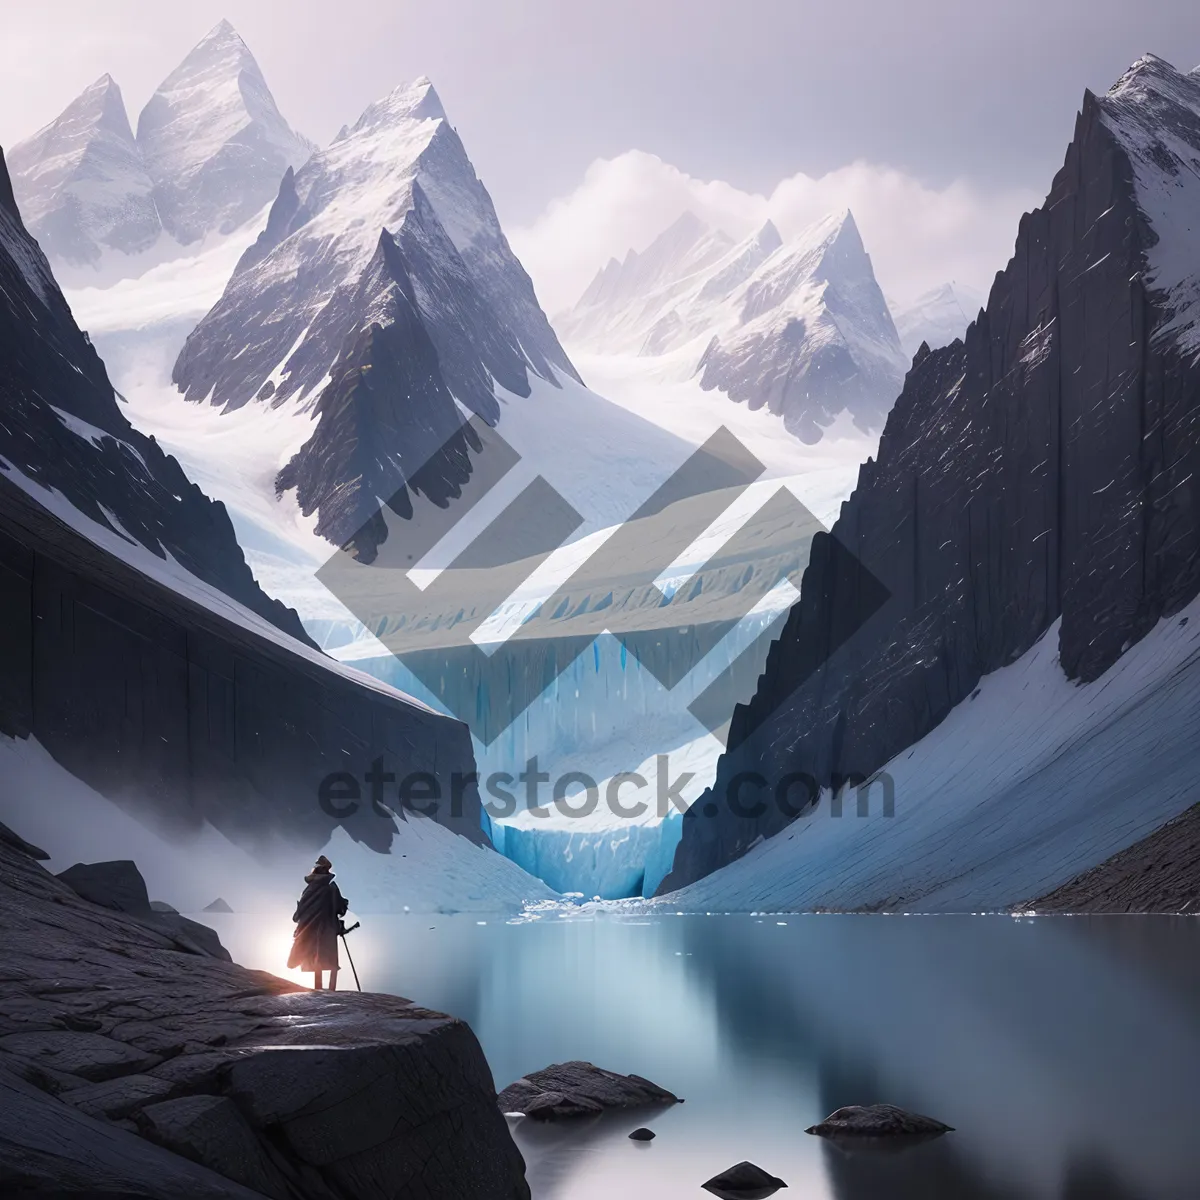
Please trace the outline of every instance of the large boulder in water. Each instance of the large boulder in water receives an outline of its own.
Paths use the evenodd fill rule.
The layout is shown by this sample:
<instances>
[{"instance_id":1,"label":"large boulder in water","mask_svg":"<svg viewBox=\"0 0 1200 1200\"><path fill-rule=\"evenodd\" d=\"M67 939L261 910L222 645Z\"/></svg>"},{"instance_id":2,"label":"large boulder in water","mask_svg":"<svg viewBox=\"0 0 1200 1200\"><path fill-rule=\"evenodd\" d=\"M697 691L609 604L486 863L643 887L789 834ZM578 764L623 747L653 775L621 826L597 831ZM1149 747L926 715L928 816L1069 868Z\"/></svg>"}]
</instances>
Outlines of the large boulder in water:
<instances>
[{"instance_id":1,"label":"large boulder in water","mask_svg":"<svg viewBox=\"0 0 1200 1200\"><path fill-rule=\"evenodd\" d=\"M598 1114L606 1110L634 1108L679 1103L681 1098L638 1075L621 1075L582 1061L572 1061L554 1065L521 1078L508 1086L498 1097L500 1109L506 1113L518 1112L536 1120L551 1120Z\"/></svg>"},{"instance_id":2,"label":"large boulder in water","mask_svg":"<svg viewBox=\"0 0 1200 1200\"><path fill-rule=\"evenodd\" d=\"M783 1180L770 1174L751 1162L743 1161L713 1177L702 1185L704 1189L726 1200L763 1200L788 1185Z\"/></svg>"},{"instance_id":3,"label":"large boulder in water","mask_svg":"<svg viewBox=\"0 0 1200 1200\"><path fill-rule=\"evenodd\" d=\"M866 1106L848 1106L837 1109L821 1122L807 1129L806 1133L833 1138L849 1137L930 1137L953 1131L952 1127L932 1118L908 1111L889 1104L877 1104Z\"/></svg>"}]
</instances>

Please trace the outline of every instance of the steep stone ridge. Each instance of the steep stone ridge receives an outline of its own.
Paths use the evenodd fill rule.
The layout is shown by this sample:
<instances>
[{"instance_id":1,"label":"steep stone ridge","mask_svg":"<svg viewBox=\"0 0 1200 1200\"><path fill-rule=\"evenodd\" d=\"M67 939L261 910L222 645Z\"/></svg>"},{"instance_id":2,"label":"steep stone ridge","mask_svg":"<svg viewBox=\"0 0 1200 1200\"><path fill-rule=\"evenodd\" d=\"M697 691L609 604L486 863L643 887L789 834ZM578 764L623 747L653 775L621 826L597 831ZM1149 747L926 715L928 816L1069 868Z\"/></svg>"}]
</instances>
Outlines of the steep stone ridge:
<instances>
[{"instance_id":1,"label":"steep stone ridge","mask_svg":"<svg viewBox=\"0 0 1200 1200\"><path fill-rule=\"evenodd\" d=\"M870 775L937 725L988 673L1017 659L1060 617L1059 660L1068 679L1094 681L1162 617L1175 612L1200 591L1200 536L1195 479L1200 478L1200 371L1188 340L1191 288L1200 273L1192 232L1171 222L1181 205L1200 203L1200 80L1149 57L1140 61L1105 98L1086 94L1074 137L1044 205L1022 219L1012 260L993 284L987 307L960 342L917 355L882 435L877 462L868 460L831 536L815 543L801 592L751 703L736 710L713 794L692 808L665 892L712 871L787 824L791 816L772 803L759 816L741 816L717 801L740 771L755 770L770 779L805 771L823 786ZM891 596L873 616L848 561L858 560ZM834 632L857 614L867 619L844 647L829 655Z\"/></svg>"},{"instance_id":2,"label":"steep stone ridge","mask_svg":"<svg viewBox=\"0 0 1200 1200\"><path fill-rule=\"evenodd\" d=\"M44 255L26 230L14 205L0 204L0 400L0 480L15 480L36 494L56 493L78 512L135 547L143 547L165 562L168 556L198 580L218 589L294 638L308 642L296 613L262 593L245 561L224 506L209 499L185 475L175 458L165 455L156 442L135 430L125 417L100 359L86 335L78 329ZM4 162L0 155L0 196L13 194Z\"/></svg>"},{"instance_id":3,"label":"steep stone ridge","mask_svg":"<svg viewBox=\"0 0 1200 1200\"><path fill-rule=\"evenodd\" d=\"M194 330L175 364L173 379L190 400L236 408L257 398L277 406L293 399L312 405L347 342L379 319L376 293L363 285L373 275L381 234L385 230L402 248L422 318L439 351L448 386L461 401L494 423L499 411L492 393L494 382L522 396L529 393L528 371L553 381L556 371L577 377L537 303L531 282L509 248L491 202L427 79L399 88L367 109L351 129L283 179L263 233L241 258L220 300Z\"/></svg>"},{"instance_id":4,"label":"steep stone ridge","mask_svg":"<svg viewBox=\"0 0 1200 1200\"><path fill-rule=\"evenodd\" d=\"M126 915L85 902L26 855L0 844L0 1191L133 1198L175 1196L333 1200L412 1197L416 1200L529 1200L522 1161L496 1105L495 1087L478 1043L467 1024L393 996L310 992L261 971L175 950L169 940Z\"/></svg>"},{"instance_id":5,"label":"steep stone ridge","mask_svg":"<svg viewBox=\"0 0 1200 1200\"><path fill-rule=\"evenodd\" d=\"M395 826L364 801L353 814L338 820L319 804L320 782L334 772L350 772L361 782L377 758L399 777L417 771L433 773L448 796L454 771L465 777L475 769L468 729L361 675L330 669L315 650L307 656L155 581L63 525L0 477L0 734L35 737L64 768L170 839L187 838L206 821L246 848L280 836L316 852L338 824L379 852L389 849ZM445 800L436 807L436 820L478 844L485 843L477 788L462 789L457 807Z\"/></svg>"},{"instance_id":6,"label":"steep stone ridge","mask_svg":"<svg viewBox=\"0 0 1200 1200\"><path fill-rule=\"evenodd\" d=\"M373 561L379 544L387 538L387 527L378 505L381 498L401 517L412 517L411 493L421 493L441 507L460 493L471 472L469 427L462 425L444 371L440 368L438 351L422 318L404 256L395 239L385 230L359 293L369 293L378 318L348 340L316 405L317 424L314 433L278 475L278 492L294 489L303 514L318 513L316 532L337 545L350 548L363 563ZM487 384L477 394L491 407L496 403Z\"/></svg>"}]
</instances>

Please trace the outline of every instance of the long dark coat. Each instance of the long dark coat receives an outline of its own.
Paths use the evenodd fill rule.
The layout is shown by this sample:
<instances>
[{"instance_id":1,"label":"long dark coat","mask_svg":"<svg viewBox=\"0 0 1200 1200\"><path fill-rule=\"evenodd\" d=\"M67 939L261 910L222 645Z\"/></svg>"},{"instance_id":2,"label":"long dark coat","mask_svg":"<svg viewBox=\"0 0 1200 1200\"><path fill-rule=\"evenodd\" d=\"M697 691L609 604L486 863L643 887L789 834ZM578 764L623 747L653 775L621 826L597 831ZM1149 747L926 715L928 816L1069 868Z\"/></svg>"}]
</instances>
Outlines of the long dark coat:
<instances>
[{"instance_id":1,"label":"long dark coat","mask_svg":"<svg viewBox=\"0 0 1200 1200\"><path fill-rule=\"evenodd\" d=\"M312 972L337 969L339 965L337 942L342 917L347 911L348 903L342 896L331 872L313 872L305 878L306 888L297 904L293 919L296 924L292 949L288 961L288 967Z\"/></svg>"}]
</instances>

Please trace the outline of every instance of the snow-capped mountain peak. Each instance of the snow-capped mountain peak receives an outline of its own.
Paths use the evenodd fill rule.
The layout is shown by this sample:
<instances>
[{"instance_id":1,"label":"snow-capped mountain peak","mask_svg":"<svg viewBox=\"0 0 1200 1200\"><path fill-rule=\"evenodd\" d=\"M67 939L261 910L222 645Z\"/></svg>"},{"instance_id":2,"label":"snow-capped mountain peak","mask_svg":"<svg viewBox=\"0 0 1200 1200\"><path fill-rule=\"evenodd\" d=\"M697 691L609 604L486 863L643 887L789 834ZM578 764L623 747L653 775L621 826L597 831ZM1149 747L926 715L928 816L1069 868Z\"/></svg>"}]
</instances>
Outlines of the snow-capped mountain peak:
<instances>
[{"instance_id":1,"label":"snow-capped mountain peak","mask_svg":"<svg viewBox=\"0 0 1200 1200\"><path fill-rule=\"evenodd\" d=\"M221 300L194 332L176 366L175 379L191 398L210 396L215 404L240 406L258 394L269 380L272 404L308 394L328 377L347 335L364 315L349 298L379 251L380 230L387 230L413 253L420 241L422 259L430 274L416 279L419 300L435 328L445 323L445 311L434 313L431 298L450 280L458 280L459 327L478 330L481 322L497 325L476 346L492 377L514 391L526 392L525 368L552 380L555 370L575 375L536 301L531 282L511 252L487 192L481 184L428 79L422 78L373 103L344 135L285 177L263 234L239 264ZM426 197L431 214L409 229L405 217L416 205L417 191ZM236 340L244 349L235 362L228 350Z\"/></svg>"},{"instance_id":2,"label":"snow-capped mountain peak","mask_svg":"<svg viewBox=\"0 0 1200 1200\"><path fill-rule=\"evenodd\" d=\"M316 427L276 480L280 493L294 491L304 514L318 512L317 532L339 545L354 544L368 558L387 530L369 519L382 498L401 511L409 501L397 498L427 458L456 433L464 406L492 424L501 419L500 390L528 397L533 374L557 386L560 374L578 379L539 306L531 282L509 247L491 202L428 79L419 79L374 102L345 134L284 175L263 232L239 262L221 298L191 334L175 365L173 379L187 397L234 410L254 400L313 414ZM444 504L471 471L464 451L440 458L426 471L421 493Z\"/></svg>"},{"instance_id":3,"label":"snow-capped mountain peak","mask_svg":"<svg viewBox=\"0 0 1200 1200\"><path fill-rule=\"evenodd\" d=\"M1129 157L1133 168L1136 199L1158 241L1147 252L1150 284L1168 295L1173 317L1161 330L1161 336L1175 337L1184 352L1200 357L1200 283L1196 277L1200 258L1200 161L1195 148L1200 142L1200 68L1184 74L1160 57L1148 54L1137 60L1098 102L1102 120Z\"/></svg>"},{"instance_id":4,"label":"snow-capped mountain peak","mask_svg":"<svg viewBox=\"0 0 1200 1200\"><path fill-rule=\"evenodd\" d=\"M148 248L159 235L159 223L151 193L152 185L142 166L118 85L107 73L90 85L53 121L13 148L9 156L14 191L28 228L48 256L74 266L93 266L110 250L134 255Z\"/></svg>"},{"instance_id":5,"label":"snow-capped mountain peak","mask_svg":"<svg viewBox=\"0 0 1200 1200\"><path fill-rule=\"evenodd\" d=\"M781 414L788 429L810 443L844 409L864 428L878 428L902 381L906 361L852 213L846 210L828 215L786 243L771 220L739 243L686 212L641 253L630 252L621 263L612 261L597 275L577 305L555 323L565 338L596 353L674 357L683 376L699 373L702 387L722 389L734 400Z\"/></svg>"},{"instance_id":6,"label":"snow-capped mountain peak","mask_svg":"<svg viewBox=\"0 0 1200 1200\"><path fill-rule=\"evenodd\" d=\"M399 85L388 95L370 105L349 132L359 133L366 129L404 120L446 120L446 114L439 97L430 79L424 75L411 82Z\"/></svg>"},{"instance_id":7,"label":"snow-capped mountain peak","mask_svg":"<svg viewBox=\"0 0 1200 1200\"><path fill-rule=\"evenodd\" d=\"M314 146L292 130L278 109L255 57L227 20L216 25L163 81L138 118L137 142L147 171L155 186L155 195L164 228L180 243L194 242L211 232L227 233L251 217L273 198L286 167L301 165Z\"/></svg>"}]
</instances>

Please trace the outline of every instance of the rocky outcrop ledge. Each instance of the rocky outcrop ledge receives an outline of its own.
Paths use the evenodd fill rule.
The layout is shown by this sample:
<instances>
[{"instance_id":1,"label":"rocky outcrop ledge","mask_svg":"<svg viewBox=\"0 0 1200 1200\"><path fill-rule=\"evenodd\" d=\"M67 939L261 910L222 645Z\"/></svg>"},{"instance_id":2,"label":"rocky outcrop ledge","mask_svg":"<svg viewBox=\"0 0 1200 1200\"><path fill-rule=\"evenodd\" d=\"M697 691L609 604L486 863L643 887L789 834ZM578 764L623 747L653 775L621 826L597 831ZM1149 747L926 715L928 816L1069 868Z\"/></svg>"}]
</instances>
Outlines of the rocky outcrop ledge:
<instances>
[{"instance_id":1,"label":"rocky outcrop ledge","mask_svg":"<svg viewBox=\"0 0 1200 1200\"><path fill-rule=\"evenodd\" d=\"M175 939L128 915L87 902L38 864L13 838L0 838L0 1194L106 1197L355 1200L529 1200L524 1165L501 1116L490 1072L474 1034L465 1023L391 996L307 991L279 978L181 948Z\"/></svg>"}]
</instances>

